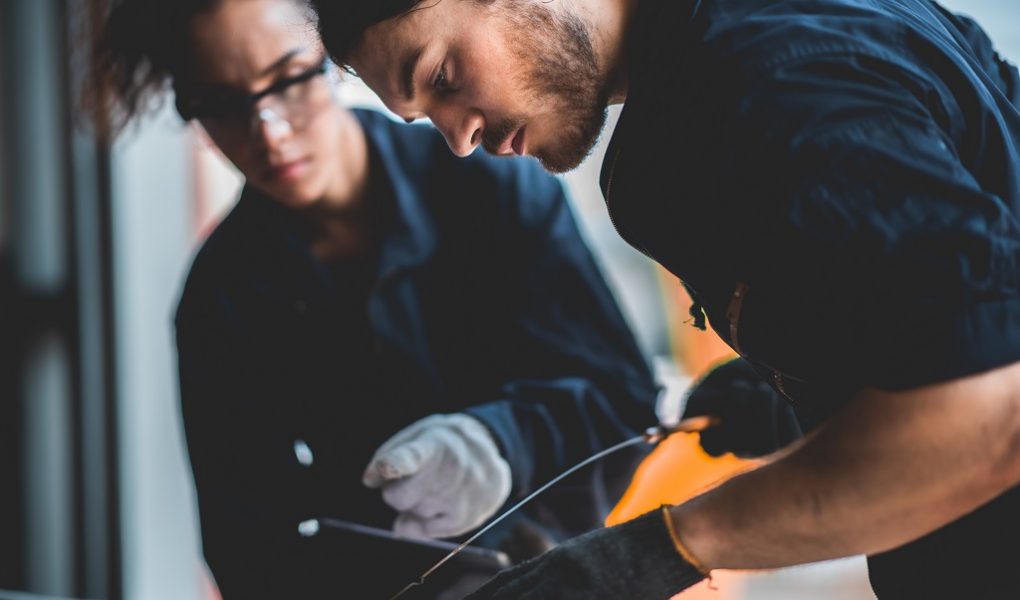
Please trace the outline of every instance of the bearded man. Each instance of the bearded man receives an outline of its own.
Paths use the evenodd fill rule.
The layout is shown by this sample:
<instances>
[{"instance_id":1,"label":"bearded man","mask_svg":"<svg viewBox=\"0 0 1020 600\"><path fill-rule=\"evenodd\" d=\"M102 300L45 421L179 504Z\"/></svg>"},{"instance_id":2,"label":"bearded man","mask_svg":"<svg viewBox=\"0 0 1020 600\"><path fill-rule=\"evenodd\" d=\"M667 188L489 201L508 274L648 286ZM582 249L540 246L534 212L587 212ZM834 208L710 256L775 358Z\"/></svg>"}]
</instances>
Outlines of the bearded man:
<instances>
[{"instance_id":1,"label":"bearded man","mask_svg":"<svg viewBox=\"0 0 1020 600\"><path fill-rule=\"evenodd\" d=\"M764 569L866 553L874 591L883 598L1020 598L1020 576L1011 547L1020 536L1020 119L1020 79L975 22L923 0L316 0L321 32L331 55L362 77L392 111L408 120L428 117L442 130L455 154L466 155L479 145L496 154L531 154L552 171L568 171L586 156L600 132L608 104L625 104L603 164L601 185L619 234L680 277L694 299L693 313L738 352L750 367L793 405L806 439L769 457L766 464L683 504L575 539L489 583L476 598L668 598L717 569Z\"/></svg>"}]
</instances>

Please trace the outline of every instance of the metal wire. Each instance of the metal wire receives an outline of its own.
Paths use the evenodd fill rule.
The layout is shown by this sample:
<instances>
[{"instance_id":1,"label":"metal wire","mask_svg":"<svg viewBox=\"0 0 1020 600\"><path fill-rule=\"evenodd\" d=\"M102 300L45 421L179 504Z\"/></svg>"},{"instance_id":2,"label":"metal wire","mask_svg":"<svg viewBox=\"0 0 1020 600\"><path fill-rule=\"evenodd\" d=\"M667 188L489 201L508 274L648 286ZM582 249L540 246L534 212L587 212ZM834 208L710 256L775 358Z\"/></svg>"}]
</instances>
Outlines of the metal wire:
<instances>
[{"instance_id":1,"label":"metal wire","mask_svg":"<svg viewBox=\"0 0 1020 600\"><path fill-rule=\"evenodd\" d=\"M394 600L413 588L424 584L426 578L475 540L550 487L578 470L608 455L627 447L641 443L645 441L645 435L639 435L601 451L589 457L560 474L524 498L459 545L446 556L426 571L416 580L407 585L389 600Z\"/></svg>"},{"instance_id":2,"label":"metal wire","mask_svg":"<svg viewBox=\"0 0 1020 600\"><path fill-rule=\"evenodd\" d=\"M414 580L389 599L395 600L415 587L423 585L427 577L452 558L471 543L553 485L582 468L622 449L641 443L657 444L673 433L701 431L718 423L718 419L714 417L699 416L686 419L671 425L661 425L650 428L643 434L619 443L596 453L558 475L507 510L454 549L442 559L426 571L416 580Z\"/></svg>"}]
</instances>

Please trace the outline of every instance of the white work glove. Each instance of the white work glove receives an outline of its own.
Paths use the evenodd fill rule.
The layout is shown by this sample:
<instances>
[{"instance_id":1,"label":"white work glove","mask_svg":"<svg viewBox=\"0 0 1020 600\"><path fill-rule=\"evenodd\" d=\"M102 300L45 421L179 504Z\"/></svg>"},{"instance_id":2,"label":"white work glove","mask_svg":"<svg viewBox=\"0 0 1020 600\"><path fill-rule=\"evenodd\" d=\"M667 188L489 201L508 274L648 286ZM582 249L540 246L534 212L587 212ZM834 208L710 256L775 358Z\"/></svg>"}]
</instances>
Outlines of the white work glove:
<instances>
[{"instance_id":1,"label":"white work glove","mask_svg":"<svg viewBox=\"0 0 1020 600\"><path fill-rule=\"evenodd\" d=\"M400 513L393 524L395 534L407 537L443 538L460 535L479 527L503 505L511 492L511 476L509 464L501 457L498 447L486 427L473 417L459 413L428 416L414 423L395 434L378 449L364 472L363 484L371 488L381 488L384 501Z\"/></svg>"}]
</instances>

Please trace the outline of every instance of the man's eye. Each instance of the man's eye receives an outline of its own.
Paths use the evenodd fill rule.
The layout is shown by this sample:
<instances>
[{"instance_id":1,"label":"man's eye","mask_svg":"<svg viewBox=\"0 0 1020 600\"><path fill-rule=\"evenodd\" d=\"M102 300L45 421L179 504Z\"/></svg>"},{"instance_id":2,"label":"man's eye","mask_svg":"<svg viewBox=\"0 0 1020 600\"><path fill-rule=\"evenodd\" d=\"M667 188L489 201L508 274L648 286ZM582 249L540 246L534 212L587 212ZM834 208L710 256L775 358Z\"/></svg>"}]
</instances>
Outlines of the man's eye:
<instances>
[{"instance_id":1,"label":"man's eye","mask_svg":"<svg viewBox=\"0 0 1020 600\"><path fill-rule=\"evenodd\" d=\"M435 77L433 84L434 88L439 91L448 91L450 88L449 82L447 78L446 68L444 64L439 70Z\"/></svg>"}]
</instances>

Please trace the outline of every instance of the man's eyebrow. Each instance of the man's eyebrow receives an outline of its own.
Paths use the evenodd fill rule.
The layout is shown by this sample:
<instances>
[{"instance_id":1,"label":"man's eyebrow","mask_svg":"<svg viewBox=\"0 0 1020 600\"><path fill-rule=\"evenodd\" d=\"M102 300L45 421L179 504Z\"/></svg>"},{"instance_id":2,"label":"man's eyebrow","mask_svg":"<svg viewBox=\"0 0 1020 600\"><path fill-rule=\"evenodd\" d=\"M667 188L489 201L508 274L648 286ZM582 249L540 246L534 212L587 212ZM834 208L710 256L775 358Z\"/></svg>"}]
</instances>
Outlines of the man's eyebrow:
<instances>
[{"instance_id":1,"label":"man's eyebrow","mask_svg":"<svg viewBox=\"0 0 1020 600\"><path fill-rule=\"evenodd\" d=\"M419 48L411 53L404 61L401 69L400 90L402 94L407 101L413 101L415 94L414 75L424 50L423 46Z\"/></svg>"},{"instance_id":2,"label":"man's eyebrow","mask_svg":"<svg viewBox=\"0 0 1020 600\"><path fill-rule=\"evenodd\" d=\"M266 77L287 64L291 59L300 54L304 50L301 48L295 48L290 50L264 69L259 75L259 77Z\"/></svg>"}]
</instances>

